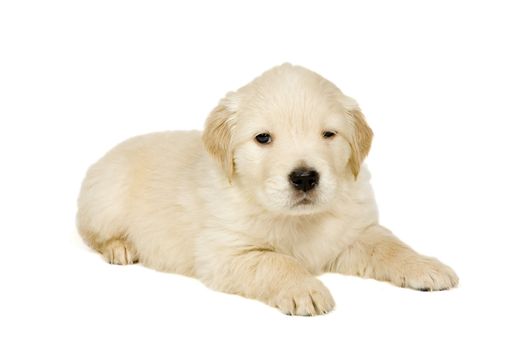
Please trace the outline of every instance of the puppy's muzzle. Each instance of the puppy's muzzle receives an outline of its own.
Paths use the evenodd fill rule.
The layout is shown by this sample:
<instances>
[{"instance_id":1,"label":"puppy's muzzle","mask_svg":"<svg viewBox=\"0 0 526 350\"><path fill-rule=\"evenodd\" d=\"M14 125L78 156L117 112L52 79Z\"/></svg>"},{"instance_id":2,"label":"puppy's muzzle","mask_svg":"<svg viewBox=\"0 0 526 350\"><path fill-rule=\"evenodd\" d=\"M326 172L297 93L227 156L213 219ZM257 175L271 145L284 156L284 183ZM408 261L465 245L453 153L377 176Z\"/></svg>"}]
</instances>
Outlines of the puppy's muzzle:
<instances>
[{"instance_id":1,"label":"puppy's muzzle","mask_svg":"<svg viewBox=\"0 0 526 350\"><path fill-rule=\"evenodd\" d=\"M302 168L298 168L294 170L289 174L289 180L294 188L300 191L307 192L312 190L318 185L319 181L319 173L312 169Z\"/></svg>"}]
</instances>

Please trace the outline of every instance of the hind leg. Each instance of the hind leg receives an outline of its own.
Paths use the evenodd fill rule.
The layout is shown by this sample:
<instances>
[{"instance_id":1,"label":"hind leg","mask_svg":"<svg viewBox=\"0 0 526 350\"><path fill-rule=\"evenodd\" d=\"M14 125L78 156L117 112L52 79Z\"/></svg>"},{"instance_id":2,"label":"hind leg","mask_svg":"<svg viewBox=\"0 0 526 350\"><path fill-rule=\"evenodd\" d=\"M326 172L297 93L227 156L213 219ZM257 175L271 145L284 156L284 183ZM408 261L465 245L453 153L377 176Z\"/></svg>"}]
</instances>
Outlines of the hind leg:
<instances>
[{"instance_id":1,"label":"hind leg","mask_svg":"<svg viewBox=\"0 0 526 350\"><path fill-rule=\"evenodd\" d=\"M80 208L77 217L77 223L78 231L86 244L100 253L108 263L122 265L132 264L138 262L138 253L135 246L124 232L127 232L123 225L115 225L115 220L110 220L101 209L96 217L87 210Z\"/></svg>"},{"instance_id":2,"label":"hind leg","mask_svg":"<svg viewBox=\"0 0 526 350\"><path fill-rule=\"evenodd\" d=\"M117 154L113 156L111 152L89 169L83 182L78 200L77 225L78 231L86 244L102 254L106 261L112 264L126 265L139 261L136 247L128 236L128 197L129 183L131 176L126 167L126 160Z\"/></svg>"},{"instance_id":3,"label":"hind leg","mask_svg":"<svg viewBox=\"0 0 526 350\"><path fill-rule=\"evenodd\" d=\"M101 253L107 262L111 264L123 265L132 264L138 262L138 255L135 248L131 243L124 239L114 239L109 241L102 245L101 249Z\"/></svg>"},{"instance_id":4,"label":"hind leg","mask_svg":"<svg viewBox=\"0 0 526 350\"><path fill-rule=\"evenodd\" d=\"M111 264L124 265L137 263L139 259L138 253L133 243L122 234L116 235L102 235L84 231L79 229L81 236L87 244L89 246L100 253L107 262Z\"/></svg>"}]
</instances>

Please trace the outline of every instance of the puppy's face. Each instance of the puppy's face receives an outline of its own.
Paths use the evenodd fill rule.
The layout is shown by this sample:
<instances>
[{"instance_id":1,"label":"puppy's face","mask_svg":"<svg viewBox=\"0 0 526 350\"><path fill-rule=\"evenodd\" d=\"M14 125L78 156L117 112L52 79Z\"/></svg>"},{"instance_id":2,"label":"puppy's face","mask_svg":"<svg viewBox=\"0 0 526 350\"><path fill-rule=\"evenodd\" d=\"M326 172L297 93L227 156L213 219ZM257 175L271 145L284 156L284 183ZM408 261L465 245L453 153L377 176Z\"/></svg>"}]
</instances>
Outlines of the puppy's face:
<instances>
[{"instance_id":1,"label":"puppy's face","mask_svg":"<svg viewBox=\"0 0 526 350\"><path fill-rule=\"evenodd\" d=\"M282 214L299 215L320 212L330 207L344 184L353 181L358 174L360 166L370 147L372 134L354 100L344 96L335 86L318 75L303 68L289 65L282 65L267 72L248 85L224 98L209 116L203 137L204 143L211 155L218 159L234 186L240 186L244 192L267 210Z\"/></svg>"}]
</instances>

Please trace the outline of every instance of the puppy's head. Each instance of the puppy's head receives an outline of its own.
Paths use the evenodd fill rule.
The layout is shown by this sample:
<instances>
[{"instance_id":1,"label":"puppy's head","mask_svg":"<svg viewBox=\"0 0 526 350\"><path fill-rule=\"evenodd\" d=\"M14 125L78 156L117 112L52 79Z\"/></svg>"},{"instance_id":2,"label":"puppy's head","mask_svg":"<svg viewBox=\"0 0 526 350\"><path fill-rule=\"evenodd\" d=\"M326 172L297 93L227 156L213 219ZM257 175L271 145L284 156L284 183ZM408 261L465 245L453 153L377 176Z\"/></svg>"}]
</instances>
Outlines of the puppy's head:
<instances>
[{"instance_id":1,"label":"puppy's head","mask_svg":"<svg viewBox=\"0 0 526 350\"><path fill-rule=\"evenodd\" d=\"M343 95L339 89L320 76L304 68L287 64L272 69L237 91L227 95L211 113L206 123L203 140L208 152L218 161L232 185L241 187L245 193L266 209L279 213L297 215L319 212L327 209L340 193L341 187L355 180L359 173L361 164L369 151L373 134L355 101Z\"/></svg>"}]
</instances>

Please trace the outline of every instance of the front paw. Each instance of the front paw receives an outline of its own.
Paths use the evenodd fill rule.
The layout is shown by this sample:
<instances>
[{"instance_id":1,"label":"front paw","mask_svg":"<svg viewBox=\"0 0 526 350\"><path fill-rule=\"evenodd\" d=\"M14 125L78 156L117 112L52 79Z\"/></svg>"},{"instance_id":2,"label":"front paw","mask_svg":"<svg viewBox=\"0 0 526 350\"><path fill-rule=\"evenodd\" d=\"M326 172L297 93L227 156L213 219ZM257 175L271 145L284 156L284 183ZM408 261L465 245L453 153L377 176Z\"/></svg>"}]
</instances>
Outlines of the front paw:
<instances>
[{"instance_id":1,"label":"front paw","mask_svg":"<svg viewBox=\"0 0 526 350\"><path fill-rule=\"evenodd\" d=\"M395 274L391 278L391 282L399 286L410 288L422 291L438 291L445 290L458 286L459 279L455 272L448 266L433 258L419 256L403 263Z\"/></svg>"},{"instance_id":2,"label":"front paw","mask_svg":"<svg viewBox=\"0 0 526 350\"><path fill-rule=\"evenodd\" d=\"M275 297L271 300L271 304L276 307L285 314L291 315L310 316L323 314L327 313L333 309L335 304L333 299L328 289L316 278L311 278L296 283L292 283L288 286L282 288Z\"/></svg>"}]
</instances>

